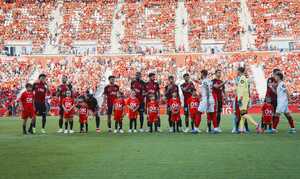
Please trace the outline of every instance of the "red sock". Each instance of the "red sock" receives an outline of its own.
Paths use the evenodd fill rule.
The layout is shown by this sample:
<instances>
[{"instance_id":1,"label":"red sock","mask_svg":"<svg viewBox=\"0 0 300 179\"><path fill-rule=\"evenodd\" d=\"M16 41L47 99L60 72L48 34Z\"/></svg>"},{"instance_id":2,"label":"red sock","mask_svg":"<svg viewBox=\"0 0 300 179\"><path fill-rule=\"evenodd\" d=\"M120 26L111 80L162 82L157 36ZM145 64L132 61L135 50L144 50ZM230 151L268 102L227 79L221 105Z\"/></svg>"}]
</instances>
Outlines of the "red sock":
<instances>
[{"instance_id":1,"label":"red sock","mask_svg":"<svg viewBox=\"0 0 300 179\"><path fill-rule=\"evenodd\" d=\"M216 112L212 112L214 113L208 113L208 119L213 122L213 127L216 128L218 127L217 116L216 117Z\"/></svg>"},{"instance_id":2,"label":"red sock","mask_svg":"<svg viewBox=\"0 0 300 179\"><path fill-rule=\"evenodd\" d=\"M288 117L287 117L289 125L290 125L290 128L295 128L294 123L294 121L292 117L290 116Z\"/></svg>"},{"instance_id":3,"label":"red sock","mask_svg":"<svg viewBox=\"0 0 300 179\"><path fill-rule=\"evenodd\" d=\"M273 128L276 129L277 129L280 119L279 116L274 116L273 119Z\"/></svg>"},{"instance_id":4,"label":"red sock","mask_svg":"<svg viewBox=\"0 0 300 179\"><path fill-rule=\"evenodd\" d=\"M199 128L201 121L201 114L200 113L196 115L194 120L195 124L195 127L198 128Z\"/></svg>"}]
</instances>

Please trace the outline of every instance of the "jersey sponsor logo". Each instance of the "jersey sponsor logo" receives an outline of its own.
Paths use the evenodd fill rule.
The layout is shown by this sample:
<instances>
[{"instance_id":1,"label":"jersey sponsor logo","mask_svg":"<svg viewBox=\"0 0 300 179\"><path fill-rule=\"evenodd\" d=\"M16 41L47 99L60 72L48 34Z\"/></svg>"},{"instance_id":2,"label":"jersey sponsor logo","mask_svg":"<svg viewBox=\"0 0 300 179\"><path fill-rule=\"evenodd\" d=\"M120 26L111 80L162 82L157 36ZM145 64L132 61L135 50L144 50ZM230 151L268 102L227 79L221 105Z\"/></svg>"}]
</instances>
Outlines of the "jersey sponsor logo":
<instances>
[{"instance_id":1,"label":"jersey sponsor logo","mask_svg":"<svg viewBox=\"0 0 300 179\"><path fill-rule=\"evenodd\" d=\"M272 110L267 109L265 110L264 111L264 115L267 116L272 116L273 114Z\"/></svg>"},{"instance_id":2,"label":"jersey sponsor logo","mask_svg":"<svg viewBox=\"0 0 300 179\"><path fill-rule=\"evenodd\" d=\"M158 111L158 107L154 106L149 106L149 112L157 112Z\"/></svg>"},{"instance_id":3,"label":"jersey sponsor logo","mask_svg":"<svg viewBox=\"0 0 300 179\"><path fill-rule=\"evenodd\" d=\"M87 114L87 108L80 108L79 113L82 114Z\"/></svg>"},{"instance_id":4,"label":"jersey sponsor logo","mask_svg":"<svg viewBox=\"0 0 300 179\"><path fill-rule=\"evenodd\" d=\"M114 105L115 109L119 110L122 109L123 105L121 103L117 103Z\"/></svg>"},{"instance_id":5,"label":"jersey sponsor logo","mask_svg":"<svg viewBox=\"0 0 300 179\"><path fill-rule=\"evenodd\" d=\"M135 103L130 103L130 107L131 109L135 109L138 105Z\"/></svg>"},{"instance_id":6,"label":"jersey sponsor logo","mask_svg":"<svg viewBox=\"0 0 300 179\"><path fill-rule=\"evenodd\" d=\"M179 108L179 104L175 103L171 104L170 108L173 110L178 110Z\"/></svg>"},{"instance_id":7,"label":"jersey sponsor logo","mask_svg":"<svg viewBox=\"0 0 300 179\"><path fill-rule=\"evenodd\" d=\"M33 101L32 97L27 97L26 99L26 103L32 103Z\"/></svg>"},{"instance_id":8,"label":"jersey sponsor logo","mask_svg":"<svg viewBox=\"0 0 300 179\"><path fill-rule=\"evenodd\" d=\"M196 108L200 105L199 104L198 102L191 102L190 106L192 107L190 108Z\"/></svg>"}]
</instances>

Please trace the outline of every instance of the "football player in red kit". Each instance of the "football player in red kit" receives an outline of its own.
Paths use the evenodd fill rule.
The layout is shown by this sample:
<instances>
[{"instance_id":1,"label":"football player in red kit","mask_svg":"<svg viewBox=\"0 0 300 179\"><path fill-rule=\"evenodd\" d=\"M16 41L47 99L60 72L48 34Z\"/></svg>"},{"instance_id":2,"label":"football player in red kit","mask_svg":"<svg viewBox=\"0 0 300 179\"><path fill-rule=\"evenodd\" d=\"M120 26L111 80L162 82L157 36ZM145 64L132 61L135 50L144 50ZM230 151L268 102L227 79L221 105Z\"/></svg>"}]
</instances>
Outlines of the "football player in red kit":
<instances>
[{"instance_id":1,"label":"football player in red kit","mask_svg":"<svg viewBox=\"0 0 300 179\"><path fill-rule=\"evenodd\" d=\"M272 107L273 105L273 111L275 111L277 106L277 91L276 93L277 85L278 85L274 77L276 74L280 72L280 69L273 69L272 74L272 75L267 81L267 88L266 95L265 99L270 98L271 102ZM279 117L274 114L273 118L272 119L272 128L273 132L277 132L277 127L279 123L280 119Z\"/></svg>"},{"instance_id":2,"label":"football player in red kit","mask_svg":"<svg viewBox=\"0 0 300 179\"><path fill-rule=\"evenodd\" d=\"M84 96L80 96L79 98L78 105L78 110L80 126L80 133L85 133L83 132L87 133L88 131L88 108L89 110L87 103L85 102L85 98ZM85 126L85 131L84 129Z\"/></svg>"},{"instance_id":3,"label":"football player in red kit","mask_svg":"<svg viewBox=\"0 0 300 179\"><path fill-rule=\"evenodd\" d=\"M224 81L224 83L221 79L221 70L217 69L215 73L215 79L212 80L213 86L213 95L215 99L216 105L216 111L217 123L219 132L221 132L220 123L221 119L221 115L223 107L223 99L225 92L225 86L227 82L228 81Z\"/></svg>"},{"instance_id":4,"label":"football player in red kit","mask_svg":"<svg viewBox=\"0 0 300 179\"><path fill-rule=\"evenodd\" d=\"M133 132L136 133L137 131L137 116L139 111L140 101L136 96L136 94L133 90L127 102L128 110L128 116L130 124L129 125L129 131L127 132L131 133ZM134 130L133 128L134 125Z\"/></svg>"},{"instance_id":5,"label":"football player in red kit","mask_svg":"<svg viewBox=\"0 0 300 179\"><path fill-rule=\"evenodd\" d=\"M71 134L74 133L73 128L73 121L74 111L75 103L73 98L72 97L71 91L67 90L69 91L66 91L66 96L63 100L62 102L62 106L64 111L65 127L64 133L66 134L69 133ZM70 125L70 129L68 131L68 125Z\"/></svg>"},{"instance_id":6,"label":"football player in red kit","mask_svg":"<svg viewBox=\"0 0 300 179\"><path fill-rule=\"evenodd\" d=\"M167 102L169 101L172 97L173 93L177 93L177 96L179 96L179 89L177 85L176 86L174 78L173 76L169 76L168 79L168 84L165 88L165 98ZM169 104L167 103L167 110L169 126L169 132L173 132L172 125L174 122L172 122L171 117L171 110Z\"/></svg>"},{"instance_id":7,"label":"football player in red kit","mask_svg":"<svg viewBox=\"0 0 300 179\"><path fill-rule=\"evenodd\" d=\"M42 116L42 127L41 131L44 135L46 132L45 128L46 124L46 93L48 92L48 88L46 82L46 75L44 74L40 74L38 78L39 79L38 82L34 83L33 85L34 101L35 109L38 115ZM33 132L34 134L35 132L35 121L32 128Z\"/></svg>"},{"instance_id":8,"label":"football player in red kit","mask_svg":"<svg viewBox=\"0 0 300 179\"><path fill-rule=\"evenodd\" d=\"M188 132L189 130L189 108L188 101L191 96L192 96L192 92L195 88L194 83L190 81L190 77L187 73L183 75L183 77L185 81L184 83L180 85L180 87L183 93L184 99L184 105L185 121L185 128L184 132ZM193 121L190 122L193 123ZM192 127L193 129L193 126Z\"/></svg>"},{"instance_id":9,"label":"football player in red kit","mask_svg":"<svg viewBox=\"0 0 300 179\"><path fill-rule=\"evenodd\" d=\"M114 133L120 132L118 133L124 133L122 126L122 121L124 116L125 102L123 98L123 96L121 92L119 91L118 90L117 95L113 102L113 110L114 114L115 128Z\"/></svg>"},{"instance_id":10,"label":"football player in red kit","mask_svg":"<svg viewBox=\"0 0 300 179\"><path fill-rule=\"evenodd\" d=\"M113 110L113 103L116 97L117 93L119 90L119 86L115 84L115 77L113 76L109 76L109 83L104 89L104 94L103 92L104 97L104 101L106 101L107 111L107 119L108 131L110 132L112 131L111 124L111 117Z\"/></svg>"},{"instance_id":11,"label":"football player in red kit","mask_svg":"<svg viewBox=\"0 0 300 179\"><path fill-rule=\"evenodd\" d=\"M27 134L26 127L27 119L30 118L31 118L31 123L30 127L28 131L29 133L33 134L32 127L35 121L35 116L34 101L34 97L32 89L33 89L32 85L28 83L27 83L25 87L26 87L26 91L24 91L21 95L19 99L20 103L20 108L22 112L21 117L22 120L23 118L23 123L22 127L23 131L23 134Z\"/></svg>"},{"instance_id":12,"label":"football player in red kit","mask_svg":"<svg viewBox=\"0 0 300 179\"><path fill-rule=\"evenodd\" d=\"M61 133L64 131L63 128L63 120L64 112L62 106L62 101L64 97L65 99L66 95L66 91L68 90L72 91L72 86L71 84L67 84L67 76L63 75L62 80L62 84L58 86L56 93L56 96L60 97L59 98L60 103L59 108L60 108L59 111L59 130L56 132Z\"/></svg>"},{"instance_id":13,"label":"football player in red kit","mask_svg":"<svg viewBox=\"0 0 300 179\"><path fill-rule=\"evenodd\" d=\"M274 109L271 103L271 98L266 98L266 100L262 108L262 116L261 127L262 131L267 131L268 133L272 133L272 121L274 114Z\"/></svg>"},{"instance_id":14,"label":"football player in red kit","mask_svg":"<svg viewBox=\"0 0 300 179\"><path fill-rule=\"evenodd\" d=\"M154 73L149 73L148 78L149 76L149 80L145 85L145 95L147 96L146 100L146 104L148 102L151 95L152 95L156 98L154 99L159 102L160 100L160 88L158 83L154 81L156 80L156 78ZM158 119L157 123L158 127L157 128L158 132L161 132L160 127L160 118L158 115Z\"/></svg>"},{"instance_id":15,"label":"football player in red kit","mask_svg":"<svg viewBox=\"0 0 300 179\"><path fill-rule=\"evenodd\" d=\"M159 104L154 95L152 95L154 94L150 95L149 100L147 103L147 118L148 122L149 132L153 132L153 125L154 125L156 133L158 131L158 127L159 111Z\"/></svg>"},{"instance_id":16,"label":"football player in red kit","mask_svg":"<svg viewBox=\"0 0 300 179\"><path fill-rule=\"evenodd\" d=\"M197 94L195 89L192 90L192 95L187 101L189 111L191 120L192 120L192 132L195 133L201 132L199 128L201 121L201 114L198 110L198 109L200 102L199 96Z\"/></svg>"},{"instance_id":17,"label":"football player in red kit","mask_svg":"<svg viewBox=\"0 0 300 179\"><path fill-rule=\"evenodd\" d=\"M131 83L131 90L135 92L137 99L138 97L139 103L139 109L138 109L140 121L140 127L139 131L142 132L144 132L143 126L144 122L145 102L144 104L145 96L145 83L141 78L141 72L136 72L135 81L134 79Z\"/></svg>"},{"instance_id":18,"label":"football player in red kit","mask_svg":"<svg viewBox=\"0 0 300 179\"><path fill-rule=\"evenodd\" d=\"M170 115L171 124L173 128L173 132L180 132L181 125L180 121L181 121L180 117L180 113L181 103L179 97L178 99L178 94L175 90L172 94L172 96L168 101L168 103Z\"/></svg>"}]
</instances>

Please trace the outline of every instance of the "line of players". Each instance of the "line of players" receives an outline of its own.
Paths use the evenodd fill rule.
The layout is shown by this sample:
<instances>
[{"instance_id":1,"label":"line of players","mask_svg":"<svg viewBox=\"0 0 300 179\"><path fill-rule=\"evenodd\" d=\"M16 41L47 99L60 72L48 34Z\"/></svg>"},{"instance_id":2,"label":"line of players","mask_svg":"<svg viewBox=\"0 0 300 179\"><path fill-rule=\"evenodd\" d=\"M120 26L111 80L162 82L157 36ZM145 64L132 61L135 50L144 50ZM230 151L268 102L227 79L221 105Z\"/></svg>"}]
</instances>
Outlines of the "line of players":
<instances>
[{"instance_id":1,"label":"line of players","mask_svg":"<svg viewBox=\"0 0 300 179\"><path fill-rule=\"evenodd\" d=\"M207 117L207 132L216 133L221 132L220 125L223 101L227 81L221 81L221 70L216 70L214 80L209 80L209 75L207 70L202 70L200 79L193 82L200 83L201 99L198 95L194 84L190 79L189 74L184 74L183 77L185 81L180 87L175 84L175 80L173 76L168 76L168 83L165 87L163 99L167 104L167 109L169 128L169 132L191 132L196 133L201 132L199 128L201 120L201 116L206 113ZM151 132L156 131L161 132L161 124L159 102L161 97L159 83L156 82L156 78L154 73L150 73L148 82L144 82L141 78L141 73L137 72L135 78L131 83L131 93L126 101L119 87L115 82L115 76L109 76L109 83L105 88L103 94L107 109L107 124L109 132L119 133L124 133L122 121L125 115L125 107L128 106L129 132L144 132L144 114L147 114L147 131ZM236 100L234 105L233 132L237 133L249 132L248 122L252 123L260 133L268 124L271 132L276 132L279 121L280 114L284 113L288 120L290 125L289 132L296 132L293 119L288 110L288 93L283 81L283 75L278 69L274 69L272 76L268 81L268 87L265 104L262 109L262 121L258 123L247 113L248 111L250 99L250 91L248 79L244 67L238 68L238 75L236 79ZM85 96L74 97L72 94L72 85L67 83L67 77L63 75L62 84L57 87L57 95L60 101L59 133L74 133L73 126L73 119L76 110L80 120L80 132L88 132L88 114L90 110L95 117L96 125L96 132L100 133L100 128L99 105L93 95L87 92ZM41 74L37 83L26 85L26 91L21 94L20 101L22 112L21 118L23 119L23 134L35 133L35 115L36 113L42 116L42 127L41 132L46 133L45 129L46 121L46 112L45 99L48 88L45 82L46 75ZM181 103L179 96L179 87L182 90L184 98L184 116L185 128L182 130L182 122L180 113ZM28 118L33 118L28 130L26 130L26 123ZM112 114L115 122L114 131L112 128ZM137 123L137 119L139 115L140 126L138 130ZM191 121L191 129L188 127Z\"/></svg>"}]
</instances>

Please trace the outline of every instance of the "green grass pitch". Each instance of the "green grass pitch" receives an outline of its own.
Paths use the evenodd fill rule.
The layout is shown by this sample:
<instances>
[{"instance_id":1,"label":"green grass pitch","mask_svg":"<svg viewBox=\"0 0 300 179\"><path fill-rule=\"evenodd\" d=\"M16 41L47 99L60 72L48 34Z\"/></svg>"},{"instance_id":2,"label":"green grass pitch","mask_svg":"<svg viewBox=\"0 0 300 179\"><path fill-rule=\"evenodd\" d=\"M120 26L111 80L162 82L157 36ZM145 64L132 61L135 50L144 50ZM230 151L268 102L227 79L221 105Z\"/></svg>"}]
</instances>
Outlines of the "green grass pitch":
<instances>
[{"instance_id":1,"label":"green grass pitch","mask_svg":"<svg viewBox=\"0 0 300 179\"><path fill-rule=\"evenodd\" d=\"M293 179L300 178L300 133L292 134L287 133L288 126L286 120L282 119L279 133L271 135L266 134L262 135L255 134L252 126L252 133L248 135L231 134L231 116L223 116L222 127L224 133L216 135L203 133L196 135L180 133L172 134L167 132L166 117L162 118L164 133L111 134L106 132L106 120L102 120L102 134L95 134L95 121L90 119L90 129L89 134L82 134L76 133L72 135L57 134L57 117L48 117L47 135L39 134L40 118L37 124L37 135L21 135L21 121L10 118L0 118L0 179L60 179L95 178L99 179L130 178L149 178L153 179L164 178L190 178L237 179L265 179L269 178L276 179ZM78 131L78 123L76 119L74 130ZM206 127L203 119L201 126L202 130ZM124 120L126 124L124 129L128 129L128 120ZM296 120L300 120L300 115L294 115Z\"/></svg>"}]
</instances>

